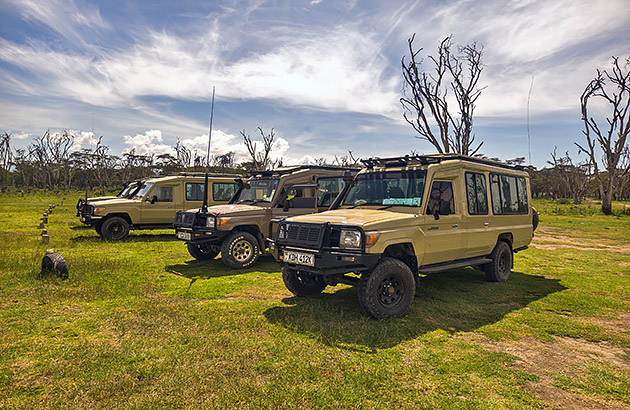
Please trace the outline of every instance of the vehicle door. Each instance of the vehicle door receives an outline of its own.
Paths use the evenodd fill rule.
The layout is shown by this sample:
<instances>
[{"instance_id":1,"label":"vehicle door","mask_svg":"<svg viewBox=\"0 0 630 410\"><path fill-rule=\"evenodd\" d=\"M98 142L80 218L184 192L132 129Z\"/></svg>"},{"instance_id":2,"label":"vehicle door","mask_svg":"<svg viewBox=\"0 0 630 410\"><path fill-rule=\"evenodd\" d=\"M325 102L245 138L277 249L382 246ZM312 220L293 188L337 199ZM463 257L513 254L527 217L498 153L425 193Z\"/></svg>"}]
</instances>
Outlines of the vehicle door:
<instances>
[{"instance_id":1,"label":"vehicle door","mask_svg":"<svg viewBox=\"0 0 630 410\"><path fill-rule=\"evenodd\" d=\"M183 208L183 198L181 184L174 183L170 184L155 184L144 199L142 213L142 224L170 224L174 221L176 210Z\"/></svg>"},{"instance_id":2,"label":"vehicle door","mask_svg":"<svg viewBox=\"0 0 630 410\"><path fill-rule=\"evenodd\" d=\"M322 212L328 209L339 193L343 190L345 183L341 176L336 176L332 177L322 177L317 180L317 212Z\"/></svg>"},{"instance_id":3,"label":"vehicle door","mask_svg":"<svg viewBox=\"0 0 630 410\"><path fill-rule=\"evenodd\" d=\"M466 244L464 257L474 257L488 255L492 250L496 242L497 234L491 223L491 215L489 211L487 174L480 172L465 171L464 175L466 198L466 214L464 224L464 229L466 233Z\"/></svg>"},{"instance_id":4,"label":"vehicle door","mask_svg":"<svg viewBox=\"0 0 630 410\"><path fill-rule=\"evenodd\" d=\"M456 194L461 191L456 190L461 178L445 180L434 179L430 187L428 205L426 209L426 213L424 230L426 238L425 245L425 253L422 261L422 265L446 262L463 258L464 252L463 248L464 238L462 226L462 216L461 201Z\"/></svg>"}]
</instances>

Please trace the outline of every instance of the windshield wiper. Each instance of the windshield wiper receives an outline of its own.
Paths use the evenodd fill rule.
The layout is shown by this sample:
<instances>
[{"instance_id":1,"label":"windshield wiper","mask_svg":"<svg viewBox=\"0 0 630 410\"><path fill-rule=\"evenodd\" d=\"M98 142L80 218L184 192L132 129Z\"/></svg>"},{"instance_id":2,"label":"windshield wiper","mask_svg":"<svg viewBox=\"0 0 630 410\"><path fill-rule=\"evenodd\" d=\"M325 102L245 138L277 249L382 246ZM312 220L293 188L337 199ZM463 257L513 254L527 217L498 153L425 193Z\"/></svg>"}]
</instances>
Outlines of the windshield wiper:
<instances>
[{"instance_id":1,"label":"windshield wiper","mask_svg":"<svg viewBox=\"0 0 630 410\"><path fill-rule=\"evenodd\" d=\"M245 199L237 201L237 203L241 203L250 202L255 203L256 201L257 200L249 199Z\"/></svg>"},{"instance_id":2,"label":"windshield wiper","mask_svg":"<svg viewBox=\"0 0 630 410\"><path fill-rule=\"evenodd\" d=\"M383 210L388 209L394 206L399 205L397 204L390 204L383 207L379 208L376 209L379 210Z\"/></svg>"}]
</instances>

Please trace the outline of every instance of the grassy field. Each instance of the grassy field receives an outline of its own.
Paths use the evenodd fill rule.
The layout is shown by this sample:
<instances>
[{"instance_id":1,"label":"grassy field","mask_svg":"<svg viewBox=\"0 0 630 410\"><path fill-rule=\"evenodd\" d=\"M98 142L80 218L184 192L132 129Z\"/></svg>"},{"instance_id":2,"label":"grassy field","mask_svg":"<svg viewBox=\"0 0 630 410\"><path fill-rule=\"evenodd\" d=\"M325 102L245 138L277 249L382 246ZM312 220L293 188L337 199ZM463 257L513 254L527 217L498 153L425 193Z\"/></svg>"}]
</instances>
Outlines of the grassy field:
<instances>
[{"instance_id":1,"label":"grassy field","mask_svg":"<svg viewBox=\"0 0 630 410\"><path fill-rule=\"evenodd\" d=\"M277 264L267 255L253 270L228 271L219 260L201 263L192 260L183 243L175 240L171 231L137 231L121 243L104 243L93 230L80 225L73 212L78 194L63 197L41 194L0 196L0 409L26 408L47 409L62 408L145 409L149 408L352 409L518 409L589 408L630 409L630 207L616 203L615 216L603 216L594 202L575 207L547 201L535 204L541 212L541 226L530 249L516 255L514 271L508 283L487 283L482 272L467 268L423 277L412 308L405 318L378 322L361 314L355 289L347 286L329 287L321 296L305 299L293 297L284 287ZM45 249L52 248L64 256L71 272L68 281L38 274ZM37 225L45 207L64 202L49 216L50 245L42 245Z\"/></svg>"}]
</instances>

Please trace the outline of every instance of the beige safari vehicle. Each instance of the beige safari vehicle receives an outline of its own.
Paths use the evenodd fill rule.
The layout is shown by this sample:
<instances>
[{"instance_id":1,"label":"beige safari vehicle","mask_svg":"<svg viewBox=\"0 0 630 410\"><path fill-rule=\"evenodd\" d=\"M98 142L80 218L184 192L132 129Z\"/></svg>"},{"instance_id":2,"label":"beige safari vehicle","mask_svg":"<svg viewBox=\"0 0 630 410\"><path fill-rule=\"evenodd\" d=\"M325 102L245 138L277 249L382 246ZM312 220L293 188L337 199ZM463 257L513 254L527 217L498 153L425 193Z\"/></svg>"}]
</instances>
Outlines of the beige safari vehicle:
<instances>
[{"instance_id":1,"label":"beige safari vehicle","mask_svg":"<svg viewBox=\"0 0 630 410\"><path fill-rule=\"evenodd\" d=\"M291 292L298 296L318 294L327 287L342 283L358 286L359 303L366 313L377 318L399 317L405 314L413 301L419 275L468 266L481 267L489 281L501 282L508 280L513 264L513 253L526 249L531 241L537 220L537 212L532 208L528 174L519 168L496 162L465 156L444 154L365 160L366 166L339 196L328 212L289 218L280 223L269 249L281 264L284 283Z\"/></svg>"},{"instance_id":2,"label":"beige safari vehicle","mask_svg":"<svg viewBox=\"0 0 630 410\"><path fill-rule=\"evenodd\" d=\"M126 187L131 189L121 197L79 201L77 208L77 215L83 223L93 225L97 233L107 240L120 240L128 236L130 229L158 229L171 228L176 211L202 205L204 194L204 176L200 174L180 174L182 175L151 178L133 182ZM226 204L236 191L238 186L234 179L239 175L226 176L222 175L210 175L209 180L209 187L207 201L211 204Z\"/></svg>"},{"instance_id":3,"label":"beige safari vehicle","mask_svg":"<svg viewBox=\"0 0 630 410\"><path fill-rule=\"evenodd\" d=\"M177 238L186 242L189 253L198 260L213 260L220 252L222 263L233 269L241 269L251 267L258 259L260 253L266 249L266 240L270 234L271 221L276 218L315 213L327 210L344 186L352 181L359 169L304 165L306 166L284 167L269 171L255 171L247 181L241 181L237 192L227 205L214 206L177 213L174 223Z\"/></svg>"}]
</instances>

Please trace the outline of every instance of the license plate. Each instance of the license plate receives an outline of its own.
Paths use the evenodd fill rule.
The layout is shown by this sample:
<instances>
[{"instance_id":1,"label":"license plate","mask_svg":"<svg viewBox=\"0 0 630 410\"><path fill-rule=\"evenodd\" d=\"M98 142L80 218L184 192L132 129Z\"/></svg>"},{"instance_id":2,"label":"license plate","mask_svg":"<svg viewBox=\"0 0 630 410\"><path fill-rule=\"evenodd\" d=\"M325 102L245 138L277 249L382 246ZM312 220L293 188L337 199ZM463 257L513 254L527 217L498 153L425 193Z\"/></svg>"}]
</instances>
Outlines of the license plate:
<instances>
[{"instance_id":1,"label":"license plate","mask_svg":"<svg viewBox=\"0 0 630 410\"><path fill-rule=\"evenodd\" d=\"M176 235L178 239L189 241L191 240L191 233L187 232L177 232Z\"/></svg>"},{"instance_id":2,"label":"license plate","mask_svg":"<svg viewBox=\"0 0 630 410\"><path fill-rule=\"evenodd\" d=\"M314 266L314 255L312 254L298 252L292 251L284 251L284 255L283 262L310 266Z\"/></svg>"}]
</instances>

